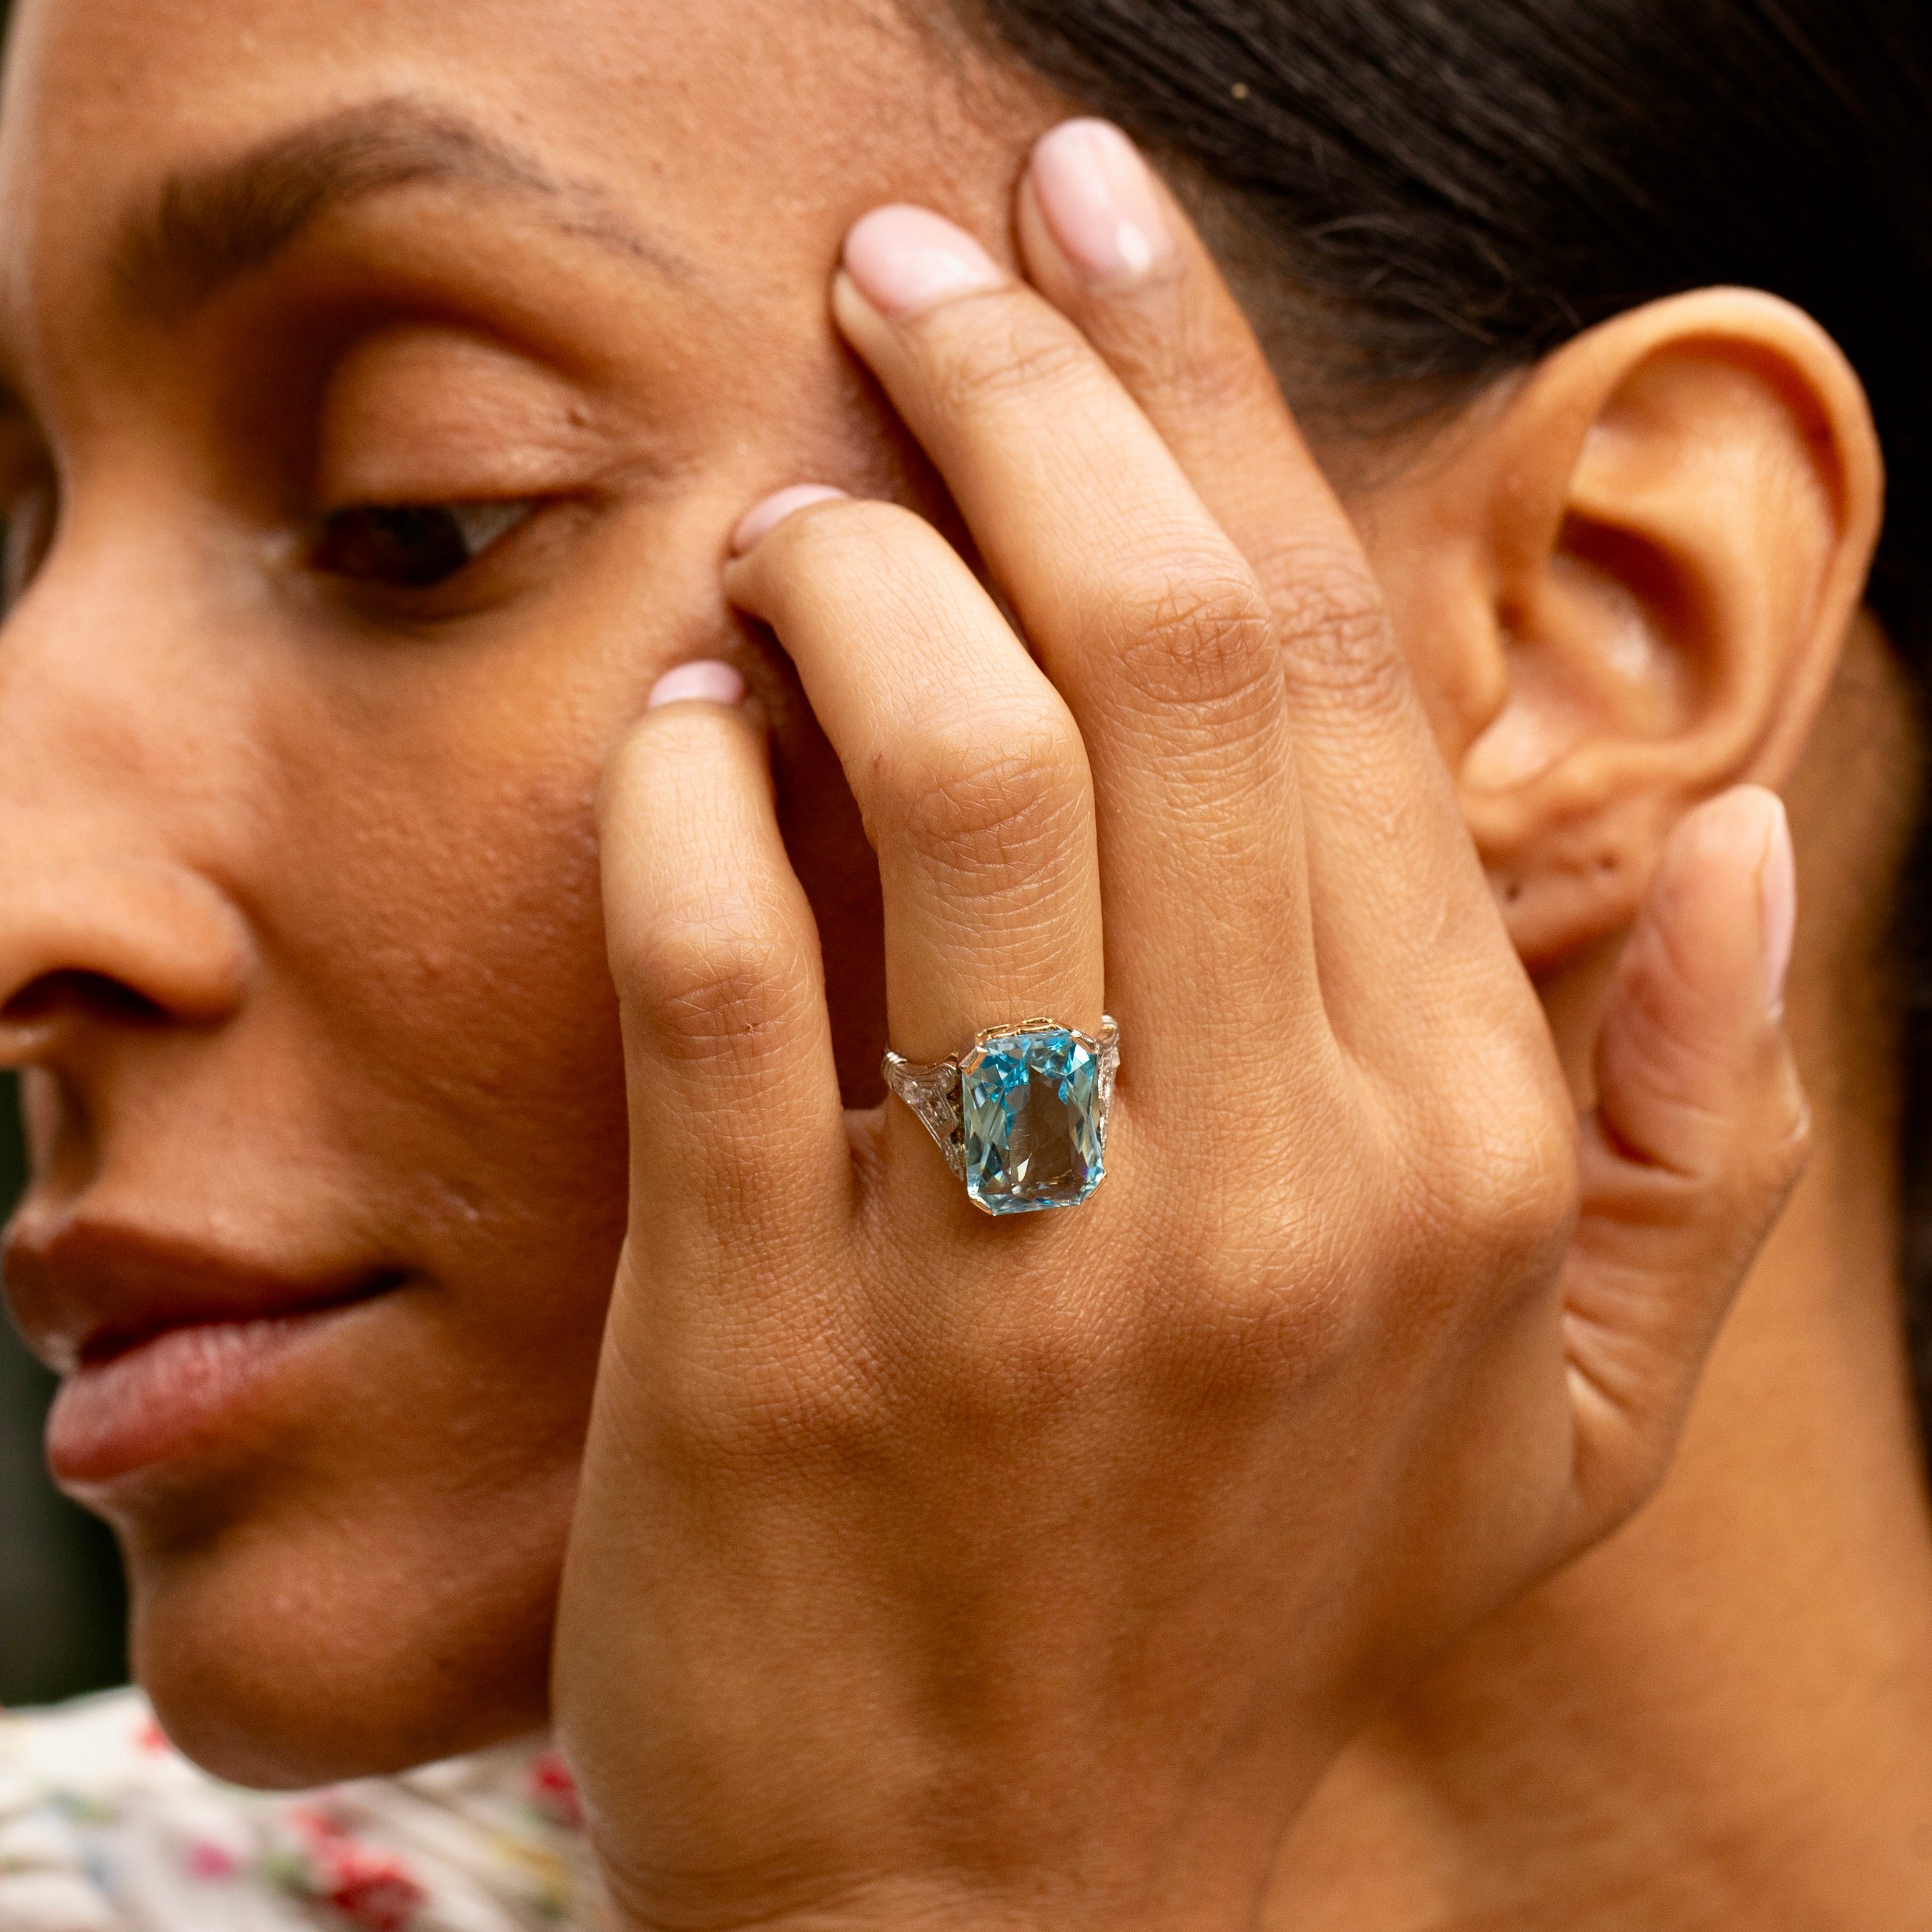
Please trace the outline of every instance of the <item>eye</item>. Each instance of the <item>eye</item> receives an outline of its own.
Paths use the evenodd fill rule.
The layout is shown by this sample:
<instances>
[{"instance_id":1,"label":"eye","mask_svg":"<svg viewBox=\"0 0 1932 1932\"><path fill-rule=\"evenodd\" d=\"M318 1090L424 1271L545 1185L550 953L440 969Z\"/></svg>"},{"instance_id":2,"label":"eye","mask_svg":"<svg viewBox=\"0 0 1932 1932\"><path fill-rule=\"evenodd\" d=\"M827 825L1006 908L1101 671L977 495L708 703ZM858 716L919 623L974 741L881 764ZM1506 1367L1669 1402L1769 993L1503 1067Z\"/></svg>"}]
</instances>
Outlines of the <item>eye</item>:
<instances>
[{"instance_id":1,"label":"eye","mask_svg":"<svg viewBox=\"0 0 1932 1932\"><path fill-rule=\"evenodd\" d=\"M429 505L354 506L332 512L326 518L310 560L313 568L327 574L360 582L404 589L428 588L455 575L525 520L537 506L530 500Z\"/></svg>"}]
</instances>

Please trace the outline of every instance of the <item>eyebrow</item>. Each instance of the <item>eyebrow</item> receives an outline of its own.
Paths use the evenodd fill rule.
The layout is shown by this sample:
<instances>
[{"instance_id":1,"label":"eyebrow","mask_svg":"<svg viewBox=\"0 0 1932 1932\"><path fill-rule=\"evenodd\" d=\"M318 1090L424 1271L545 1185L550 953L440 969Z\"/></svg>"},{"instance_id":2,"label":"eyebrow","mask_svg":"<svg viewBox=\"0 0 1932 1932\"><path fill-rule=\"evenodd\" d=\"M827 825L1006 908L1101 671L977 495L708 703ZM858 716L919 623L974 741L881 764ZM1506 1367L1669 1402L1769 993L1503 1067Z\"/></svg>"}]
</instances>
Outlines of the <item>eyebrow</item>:
<instances>
[{"instance_id":1,"label":"eyebrow","mask_svg":"<svg viewBox=\"0 0 1932 1932\"><path fill-rule=\"evenodd\" d=\"M534 159L462 118L402 96L350 107L271 137L229 160L169 176L156 196L124 220L112 261L116 281L133 305L176 317L194 310L230 282L262 267L322 218L349 203L389 190L422 183L466 184L513 195L545 208L554 228L604 243L680 279L690 270L676 252L633 229L592 188L559 179Z\"/></svg>"}]
</instances>

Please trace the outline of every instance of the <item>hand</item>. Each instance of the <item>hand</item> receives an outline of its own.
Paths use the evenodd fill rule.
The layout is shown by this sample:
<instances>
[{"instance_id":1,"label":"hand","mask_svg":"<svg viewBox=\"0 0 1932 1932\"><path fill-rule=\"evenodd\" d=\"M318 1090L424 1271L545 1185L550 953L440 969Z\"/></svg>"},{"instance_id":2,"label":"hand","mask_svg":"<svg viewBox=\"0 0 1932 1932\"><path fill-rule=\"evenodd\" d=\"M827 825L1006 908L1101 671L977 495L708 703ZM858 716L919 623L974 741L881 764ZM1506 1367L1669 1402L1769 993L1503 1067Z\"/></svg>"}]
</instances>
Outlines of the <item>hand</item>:
<instances>
[{"instance_id":1,"label":"hand","mask_svg":"<svg viewBox=\"0 0 1932 1932\"><path fill-rule=\"evenodd\" d=\"M1036 162L1019 212L1029 286L933 215L889 209L858 224L834 292L837 320L938 467L1019 630L932 527L890 503L790 497L748 520L728 590L783 640L866 813L884 885L892 1040L913 1060L940 1059L988 1026L1040 1012L1092 1031L1106 1003L1124 1039L1105 1183L1078 1210L994 1220L977 1214L909 1110L841 1114L813 922L778 836L758 729L726 704L669 703L649 712L610 772L604 805L606 902L632 1090L632 1199L560 1613L556 1709L620 1913L638 1927L1246 1924L1284 1825L1362 1716L1438 1646L1611 1528L1657 1482L1723 1308L1798 1168L1803 1111L1778 1016L1790 850L1775 800L1741 790L1703 808L1676 836L1619 970L1597 1055L1598 1112L1578 1128L1540 1008L1506 938L1358 544L1298 436L1238 310L1173 203L1143 179L1144 246L1116 272Z\"/></svg>"}]
</instances>

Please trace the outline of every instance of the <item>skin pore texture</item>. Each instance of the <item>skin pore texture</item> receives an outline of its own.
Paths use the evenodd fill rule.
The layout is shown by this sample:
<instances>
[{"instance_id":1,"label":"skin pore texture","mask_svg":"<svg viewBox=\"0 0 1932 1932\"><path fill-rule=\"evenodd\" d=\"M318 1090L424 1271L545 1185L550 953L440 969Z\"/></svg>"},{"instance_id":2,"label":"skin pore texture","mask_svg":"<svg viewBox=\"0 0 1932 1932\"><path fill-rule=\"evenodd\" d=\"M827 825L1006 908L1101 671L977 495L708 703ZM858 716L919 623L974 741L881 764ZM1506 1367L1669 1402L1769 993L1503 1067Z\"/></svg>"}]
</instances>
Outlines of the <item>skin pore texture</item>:
<instances>
[{"instance_id":1,"label":"skin pore texture","mask_svg":"<svg viewBox=\"0 0 1932 1932\"><path fill-rule=\"evenodd\" d=\"M47 451L58 466L63 525L0 646L0 968L8 1056L26 1061L36 1184L9 1240L9 1292L49 1353L82 1346L71 1284L162 1316L186 1279L244 1301L265 1279L344 1305L173 1478L79 1409L54 1425L56 1468L122 1530L136 1587L136 1664L178 1740L227 1775L278 1783L406 1766L542 1724L553 1612L606 1302L626 1226L625 1082L598 885L597 789L658 675L692 657L737 662L772 722L783 820L818 917L847 1096L869 1102L884 1032L876 880L856 810L782 662L727 605L720 567L737 518L768 490L807 480L916 502L960 535L931 469L833 332L825 291L845 230L884 201L938 207L1010 262L1013 182L1060 104L956 64L883 6L574 0L554 5L32 0L17 10L0 132L0 287L10 383L27 406L8 440L13 530L28 532ZM1463 1641L1335 1766L1282 1853L1273 1912L1281 1926L1885 1924L1932 1878L1932 1559L1894 1307L1889 1047L1871 962L1917 777L1901 698L1845 586L1861 566L1856 394L1828 344L1778 305L1723 296L1596 331L1423 451L1323 451L1368 548L1478 846L1580 1088L1613 953L1672 824L1732 782L1777 784L1791 802L1804 910L1789 1011L1815 1118L1813 1166L1743 1291L1662 1492L1605 1546ZM378 596L306 567L316 518L362 503L538 502L454 587Z\"/></svg>"}]
</instances>

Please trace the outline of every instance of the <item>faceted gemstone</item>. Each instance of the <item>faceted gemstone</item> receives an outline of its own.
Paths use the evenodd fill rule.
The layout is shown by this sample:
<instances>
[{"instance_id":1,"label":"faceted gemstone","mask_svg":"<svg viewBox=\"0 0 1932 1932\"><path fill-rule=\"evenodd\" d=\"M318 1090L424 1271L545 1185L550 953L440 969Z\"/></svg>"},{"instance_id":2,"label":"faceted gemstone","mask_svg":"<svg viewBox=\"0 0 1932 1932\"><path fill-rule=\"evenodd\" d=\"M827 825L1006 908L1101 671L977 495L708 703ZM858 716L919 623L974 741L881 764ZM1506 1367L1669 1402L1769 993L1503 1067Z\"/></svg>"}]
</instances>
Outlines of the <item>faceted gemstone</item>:
<instances>
[{"instance_id":1,"label":"faceted gemstone","mask_svg":"<svg viewBox=\"0 0 1932 1932\"><path fill-rule=\"evenodd\" d=\"M960 1071L965 1176L969 1196L980 1208L998 1214L1075 1205L1084 1200L1103 1177L1101 1065L1094 1046L1065 1028L1041 1027L1003 1034L977 1046L962 1060Z\"/></svg>"}]
</instances>

